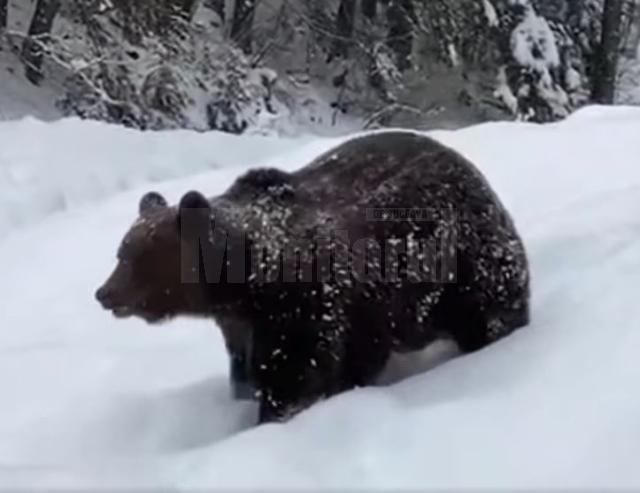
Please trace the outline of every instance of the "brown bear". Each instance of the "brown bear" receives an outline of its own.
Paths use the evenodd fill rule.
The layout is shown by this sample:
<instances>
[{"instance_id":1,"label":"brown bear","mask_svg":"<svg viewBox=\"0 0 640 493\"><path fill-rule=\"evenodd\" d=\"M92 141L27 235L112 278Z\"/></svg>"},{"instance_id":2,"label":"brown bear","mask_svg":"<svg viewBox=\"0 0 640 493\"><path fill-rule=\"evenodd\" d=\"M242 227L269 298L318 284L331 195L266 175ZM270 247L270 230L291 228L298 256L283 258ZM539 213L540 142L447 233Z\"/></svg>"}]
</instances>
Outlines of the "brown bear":
<instances>
[{"instance_id":1,"label":"brown bear","mask_svg":"<svg viewBox=\"0 0 640 493\"><path fill-rule=\"evenodd\" d=\"M476 167L459 154L431 138L412 132L388 131L352 138L292 174L275 169L254 169L238 179L223 195L208 199L196 191L187 193L176 207L171 207L154 191L141 198L138 218L121 243L116 270L95 295L101 304L117 317L138 316L151 323L182 315L213 318L222 329L232 362L233 380L251 387L260 403L260 422L282 420L318 400L355 387L373 383L392 353L419 350L439 337L452 337L463 351L475 351L529 323L529 273L525 250L509 214Z\"/></svg>"}]
</instances>

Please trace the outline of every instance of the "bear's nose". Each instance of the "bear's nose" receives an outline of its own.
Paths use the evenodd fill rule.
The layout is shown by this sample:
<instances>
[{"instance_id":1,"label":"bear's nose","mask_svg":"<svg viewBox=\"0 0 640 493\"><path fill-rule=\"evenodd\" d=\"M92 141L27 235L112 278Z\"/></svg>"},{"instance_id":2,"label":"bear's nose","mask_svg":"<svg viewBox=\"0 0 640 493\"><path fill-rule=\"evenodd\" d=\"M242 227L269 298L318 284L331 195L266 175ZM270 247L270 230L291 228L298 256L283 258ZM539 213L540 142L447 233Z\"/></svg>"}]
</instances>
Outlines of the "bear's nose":
<instances>
[{"instance_id":1,"label":"bear's nose","mask_svg":"<svg viewBox=\"0 0 640 493\"><path fill-rule=\"evenodd\" d=\"M96 291L95 296L96 300L100 303L106 308L110 308L109 307L111 300L111 291L104 286L102 286Z\"/></svg>"}]
</instances>

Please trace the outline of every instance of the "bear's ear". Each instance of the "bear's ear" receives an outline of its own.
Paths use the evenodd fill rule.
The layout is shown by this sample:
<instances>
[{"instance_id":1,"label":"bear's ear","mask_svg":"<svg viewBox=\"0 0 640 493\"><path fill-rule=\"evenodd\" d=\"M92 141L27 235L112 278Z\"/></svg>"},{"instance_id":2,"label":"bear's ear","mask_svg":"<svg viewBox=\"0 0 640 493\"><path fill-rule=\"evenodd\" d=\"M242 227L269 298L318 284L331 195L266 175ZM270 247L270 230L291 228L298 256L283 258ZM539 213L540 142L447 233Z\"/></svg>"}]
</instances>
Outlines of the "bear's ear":
<instances>
[{"instance_id":1,"label":"bear's ear","mask_svg":"<svg viewBox=\"0 0 640 493\"><path fill-rule=\"evenodd\" d=\"M211 206L209 202L206 197L199 192L195 191L190 191L183 196L181 200L179 207L181 212L185 209L204 209L209 210Z\"/></svg>"},{"instance_id":2,"label":"bear's ear","mask_svg":"<svg viewBox=\"0 0 640 493\"><path fill-rule=\"evenodd\" d=\"M154 210L167 207L167 201L162 195L157 192L151 191L153 192L149 192L142 197L139 203L139 213L141 216L145 216Z\"/></svg>"},{"instance_id":3,"label":"bear's ear","mask_svg":"<svg viewBox=\"0 0 640 493\"><path fill-rule=\"evenodd\" d=\"M184 224L188 228L200 228L209 223L211 214L211 206L206 197L199 192L195 191L190 191L183 196L179 204L179 208L177 216L177 225L182 230Z\"/></svg>"}]
</instances>

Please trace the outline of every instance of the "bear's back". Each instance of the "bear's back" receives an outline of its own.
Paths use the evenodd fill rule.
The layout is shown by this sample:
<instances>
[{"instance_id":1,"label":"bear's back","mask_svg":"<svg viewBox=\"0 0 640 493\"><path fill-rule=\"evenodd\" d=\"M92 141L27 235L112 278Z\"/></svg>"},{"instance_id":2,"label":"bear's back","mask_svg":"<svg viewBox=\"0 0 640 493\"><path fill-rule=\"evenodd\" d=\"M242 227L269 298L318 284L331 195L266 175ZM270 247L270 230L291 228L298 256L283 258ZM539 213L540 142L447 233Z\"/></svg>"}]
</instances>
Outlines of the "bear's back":
<instances>
[{"instance_id":1,"label":"bear's back","mask_svg":"<svg viewBox=\"0 0 640 493\"><path fill-rule=\"evenodd\" d=\"M270 244L278 244L293 237L301 237L333 230L345 230L355 235L383 235L404 233L412 224L390 226L366 220L369 214L380 208L409 209L421 209L435 215L431 225L423 224L424 234L436 227L442 211L454 211L467 217L480 229L492 230L496 212L507 229L513 229L510 217L482 174L472 163L455 151L429 137L409 131L386 131L357 137L340 144L293 173L289 173L275 169L255 169L240 177L222 197L228 208L233 210L246 231Z\"/></svg>"},{"instance_id":2,"label":"bear's back","mask_svg":"<svg viewBox=\"0 0 640 493\"><path fill-rule=\"evenodd\" d=\"M399 195L406 195L402 188L416 186L432 190L454 187L466 193L482 192L491 201L497 201L485 178L474 165L458 153L430 137L409 131L387 131L364 135L350 140L330 150L291 175L291 180L297 190L309 197L321 207L325 206L338 209L346 206L365 203L378 193L388 191L390 186L397 186Z\"/></svg>"},{"instance_id":3,"label":"bear's back","mask_svg":"<svg viewBox=\"0 0 640 493\"><path fill-rule=\"evenodd\" d=\"M325 153L306 166L290 175L293 186L304 199L339 222L356 223L373 208L422 208L453 209L460 213L472 216L482 215L489 210L504 212L505 208L481 172L468 160L454 150L427 136L409 131L385 131L354 138ZM509 223L509 217L503 217Z\"/></svg>"},{"instance_id":4,"label":"bear's back","mask_svg":"<svg viewBox=\"0 0 640 493\"><path fill-rule=\"evenodd\" d=\"M384 132L356 137L328 151L314 160L309 164L291 175L298 187L317 199L319 203L354 201L368 194L382 183L391 179L409 165L411 160L420 154L426 154L439 151L443 146L435 141L411 132Z\"/></svg>"}]
</instances>

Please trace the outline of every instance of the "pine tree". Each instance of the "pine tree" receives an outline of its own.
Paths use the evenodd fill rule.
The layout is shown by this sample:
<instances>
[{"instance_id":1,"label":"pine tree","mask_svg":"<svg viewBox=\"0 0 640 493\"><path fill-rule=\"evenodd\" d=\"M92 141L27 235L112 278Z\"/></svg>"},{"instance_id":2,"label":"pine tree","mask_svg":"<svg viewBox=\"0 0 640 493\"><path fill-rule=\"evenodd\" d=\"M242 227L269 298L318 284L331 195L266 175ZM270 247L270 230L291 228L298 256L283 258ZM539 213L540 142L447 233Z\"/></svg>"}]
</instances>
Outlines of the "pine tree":
<instances>
[{"instance_id":1,"label":"pine tree","mask_svg":"<svg viewBox=\"0 0 640 493\"><path fill-rule=\"evenodd\" d=\"M143 38L148 35L155 35L163 37L169 36L182 28L190 20L195 0L112 0L112 4L119 16L119 22L122 26L126 39L135 44L141 43Z\"/></svg>"}]
</instances>

